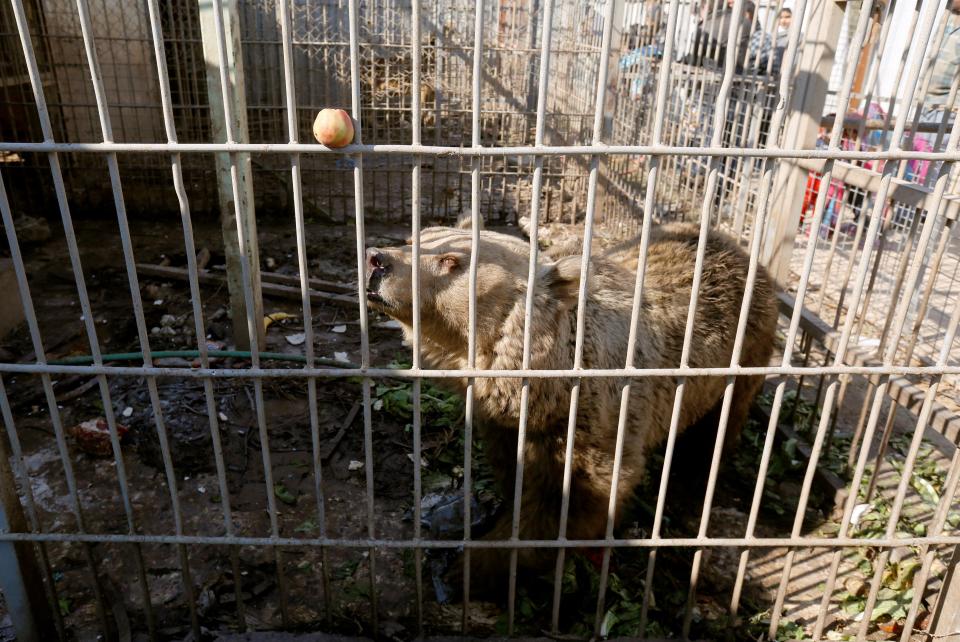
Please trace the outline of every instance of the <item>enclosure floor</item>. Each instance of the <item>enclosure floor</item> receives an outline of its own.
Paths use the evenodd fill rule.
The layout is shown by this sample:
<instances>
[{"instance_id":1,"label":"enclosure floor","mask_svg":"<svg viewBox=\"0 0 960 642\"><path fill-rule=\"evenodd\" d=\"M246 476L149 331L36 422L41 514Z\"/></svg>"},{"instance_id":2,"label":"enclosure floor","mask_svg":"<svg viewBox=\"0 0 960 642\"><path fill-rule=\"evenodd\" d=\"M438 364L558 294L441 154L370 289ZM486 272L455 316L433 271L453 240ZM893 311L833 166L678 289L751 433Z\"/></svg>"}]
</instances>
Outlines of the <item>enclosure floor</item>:
<instances>
[{"instance_id":1,"label":"enclosure floor","mask_svg":"<svg viewBox=\"0 0 960 642\"><path fill-rule=\"evenodd\" d=\"M216 408L224 417L221 433L236 534L266 536L270 529L264 498L273 489L278 499L280 533L307 537L320 532L310 461L311 442L304 384L275 380L263 384L274 481L283 490L265 488L252 385L219 380L215 388ZM158 382L165 423L171 438L185 534L220 535L223 531L218 482L212 468L204 393L199 381L161 377ZM368 634L370 553L356 549L327 551L332 594L339 604L333 617L325 617L319 549L285 550L280 558L286 574L289 618L295 627L323 621L325 629L351 635ZM132 377L111 377L110 392L116 413L131 407L133 413L119 421L129 425L134 439L123 447L136 528L144 534L171 534L175 529L145 381ZM72 532L75 528L62 469L37 377L5 377L44 530ZM137 350L128 292L113 221L106 219L78 223L78 240L103 352ZM44 342L50 358L88 352L63 239L56 235L50 242L24 250ZM377 410L372 416L374 477L373 525L376 535L409 539L413 527L406 516L412 500L412 436L402 423ZM369 509L365 490L362 412L323 459L327 531L332 537L366 537ZM380 634L401 640L415 636L416 597L412 580L412 555L396 550L375 551ZM228 548L218 546L189 548L190 568L201 618L207 628L230 627L237 616ZM115 462L71 451L89 531L121 534L129 530L119 497ZM183 640L189 620L176 548L145 544L142 548L159 634ZM253 630L280 627L280 605L273 550L242 546L238 551L245 601L244 623ZM173 331L150 337L153 350L193 346L190 294L184 283L146 278L141 282L149 327L173 327ZM72 544L49 546L67 623L81 639L94 639L97 620L81 546ZM832 554L828 551L799 549L786 594L785 618L807 628L815 620ZM311 277L355 283L354 228L309 225L307 232ZM317 355L359 361L360 336L356 310L318 305L313 308ZM740 551L717 549L706 555L696 605L700 618L725 613ZM132 546L101 546L96 550L107 589L133 614L143 611ZM359 383L338 379L318 386L320 444L331 443L362 394ZM132 222L132 231L138 262L184 264L182 240L169 233L169 222ZM785 549L761 549L752 553L744 591L754 603L771 605L779 583ZM54 377L64 427L103 413L97 387L79 390L88 381L81 377ZM709 535L739 537L745 532L750 496L720 480ZM263 268L292 275L296 265L292 225L262 220L259 231ZM397 331L372 318L371 363L383 366L408 354ZM460 605L437 605L425 566L424 617L441 634L459 631ZM453 435L424 427L425 488ZM286 338L304 330L296 318L275 323L267 332L267 350L301 354ZM472 603L471 634L494 633L502 611L494 604ZM838 434L852 431L866 388L855 382L839 412ZM675 535L695 534L700 514L674 499L669 510ZM210 248L213 266L222 261L218 225L197 225L197 248ZM227 304L225 287L203 286L204 315L209 320ZM369 226L367 244L401 244L407 229ZM689 574L689 558L658 565L658 574L675 575L684 595ZM5 361L26 358L30 352L27 337L19 335L2 344ZM352 638L222 634L220 640L344 640ZM786 536L790 523L760 519L757 536ZM300 315L299 302L267 298L264 311ZM890 499L899 477L888 465L880 489ZM790 512L800 487L781 481L779 489ZM895 425L898 435L913 431L913 416L901 410ZM834 628L850 624L834 601L828 620ZM208 331L229 336L228 320L208 321ZM685 490L682 470L671 479L671 492ZM643 533L644 524L625 523L624 535ZM907 506L927 510L911 487ZM844 562L837 587L855 572ZM823 513L811 533L836 519ZM812 398L817 382L808 380L805 394Z\"/></svg>"},{"instance_id":2,"label":"enclosure floor","mask_svg":"<svg viewBox=\"0 0 960 642\"><path fill-rule=\"evenodd\" d=\"M862 257L862 250L853 252L853 236L841 232L829 275L824 274L832 240L824 237L825 231L817 240L817 248L804 304L829 324L842 328L846 320L858 265ZM923 358L931 364L939 357L951 313L960 303L960 244L954 239L949 242L934 284L928 308L914 352L914 359ZM903 287L896 301L891 301L898 268L898 245L904 242L904 233L889 232L890 237L875 276L867 315L863 322L861 336L853 335L854 343L864 348L876 348L885 323L908 287ZM798 284L811 231L806 227L799 231L791 258L791 283ZM929 269L925 268L923 279L915 290L901 341L901 352L905 347L915 321L916 310L930 276ZM960 387L960 376L946 375L942 379L940 399L955 399ZM960 343L955 342L949 351L948 364L960 362ZM843 276L850 267L850 260L855 260L849 283L844 290ZM873 253L864 291L866 297L875 261ZM842 295L844 301L838 323L833 324ZM937 242L935 238L930 241L930 253Z\"/></svg>"}]
</instances>

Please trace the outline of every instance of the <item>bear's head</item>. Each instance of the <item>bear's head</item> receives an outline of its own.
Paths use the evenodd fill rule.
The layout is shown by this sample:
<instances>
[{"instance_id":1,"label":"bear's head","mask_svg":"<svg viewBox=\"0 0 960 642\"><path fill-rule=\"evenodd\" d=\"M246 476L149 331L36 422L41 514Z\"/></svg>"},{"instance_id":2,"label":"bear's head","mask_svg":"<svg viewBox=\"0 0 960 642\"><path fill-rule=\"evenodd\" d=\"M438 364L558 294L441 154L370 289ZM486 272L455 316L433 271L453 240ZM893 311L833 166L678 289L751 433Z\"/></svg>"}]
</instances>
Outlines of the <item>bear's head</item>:
<instances>
[{"instance_id":1,"label":"bear's head","mask_svg":"<svg viewBox=\"0 0 960 642\"><path fill-rule=\"evenodd\" d=\"M432 227L421 230L419 267L420 281L420 313L424 337L450 345L465 345L469 324L470 276L472 245L472 232L461 227ZM494 337L502 333L506 324L524 310L529 266L529 246L527 242L509 235L485 230L480 232L478 245L476 291L478 336ZM367 298L372 307L396 319L409 328L413 315L413 249L411 240L404 246L388 248L369 248L366 252L366 286ZM581 256L572 256L556 261L538 260L535 305L538 317L554 316L576 306Z\"/></svg>"}]
</instances>

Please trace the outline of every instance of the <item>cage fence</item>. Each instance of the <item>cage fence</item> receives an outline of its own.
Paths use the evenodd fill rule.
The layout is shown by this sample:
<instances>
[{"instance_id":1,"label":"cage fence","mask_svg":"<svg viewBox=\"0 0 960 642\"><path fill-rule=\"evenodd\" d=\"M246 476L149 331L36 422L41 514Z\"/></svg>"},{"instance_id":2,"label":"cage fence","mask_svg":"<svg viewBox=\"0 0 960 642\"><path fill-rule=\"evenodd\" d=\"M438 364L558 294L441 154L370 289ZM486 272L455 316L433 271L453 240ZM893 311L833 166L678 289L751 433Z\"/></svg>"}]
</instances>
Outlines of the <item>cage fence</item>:
<instances>
[{"instance_id":1,"label":"cage fence","mask_svg":"<svg viewBox=\"0 0 960 642\"><path fill-rule=\"evenodd\" d=\"M0 211L7 241L3 289L24 318L0 347L0 404L5 428L0 545L3 597L18 639L143 635L156 640L226 636L231 631L301 628L402 639L431 634L742 639L938 639L960 635L958 351L957 128L955 103L960 69L936 66L955 36L958 15L936 3L714 0L475 0L155 0L134 4L103 0L13 0L0 6ZM424 368L420 320L405 345L391 323L369 311L364 291L365 250L410 240L418 253L422 227L452 223L467 214L475 258L481 223L506 233L583 238L585 271L592 245L637 258L652 229L678 221L730 236L777 281L780 314L775 359L768 365L719 367L689 366L597 368L581 360L589 281L580 282L573 368L545 370L530 367L532 295L526 301L523 367L499 371L477 365L477 266L471 266L467 356L457 370ZM629 400L629 382L666 377L676 385L675 426L686 381L748 375L767 377L735 455L715 448L692 504L674 436L649 455L649 472L630 509L590 539L567 538L573 461L591 381L615 377ZM566 448L559 538L524 539L520 532L523 473L531 380L568 380L570 414L556 440ZM523 379L514 487L497 487L475 413L477 388L498 377ZM350 110L361 137L340 152L305 142L316 112L332 105ZM494 602L471 598L471 555L508 549L509 576ZM627 413L642 412L623 401L609 446L611 495L617 495ZM450 605L446 577L454 549L465 551L461 603ZM477 537L496 510L512 512L512 530L500 541ZM542 578L523 573L522 560L538 551L557 558ZM692 334L702 262L697 262L686 335ZM465 399L444 391L443 380L466 380ZM914 40L904 44L892 26L907 20Z\"/></svg>"}]
</instances>

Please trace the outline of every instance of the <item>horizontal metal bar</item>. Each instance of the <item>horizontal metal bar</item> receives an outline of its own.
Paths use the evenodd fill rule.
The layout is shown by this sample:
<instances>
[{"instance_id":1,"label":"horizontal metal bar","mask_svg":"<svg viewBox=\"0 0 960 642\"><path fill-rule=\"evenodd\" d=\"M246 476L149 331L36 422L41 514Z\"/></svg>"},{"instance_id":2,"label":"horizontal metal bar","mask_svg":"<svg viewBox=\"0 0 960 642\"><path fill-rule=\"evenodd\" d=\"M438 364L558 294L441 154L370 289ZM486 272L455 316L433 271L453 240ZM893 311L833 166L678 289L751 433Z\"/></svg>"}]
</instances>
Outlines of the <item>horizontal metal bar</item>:
<instances>
[{"instance_id":1,"label":"horizontal metal bar","mask_svg":"<svg viewBox=\"0 0 960 642\"><path fill-rule=\"evenodd\" d=\"M482 378L561 378L600 377L617 378L779 375L801 376L850 374L873 375L887 374L928 376L960 374L960 365L935 366L877 365L871 366L859 365L807 366L796 366L681 368L634 368L545 370L527 369L506 370L462 369L439 370L425 369L355 368L267 368L259 367L246 369L228 368L122 367L88 365L84 366L0 363L0 372L32 374L54 373L88 375L103 374L122 376L166 376L221 379L274 377L293 378L379 377L403 379Z\"/></svg>"},{"instance_id":2,"label":"horizontal metal bar","mask_svg":"<svg viewBox=\"0 0 960 642\"><path fill-rule=\"evenodd\" d=\"M960 544L960 535L946 535L899 538L826 538L822 537L738 538L641 538L577 540L573 539L533 540L516 539L500 540L444 540L353 538L308 538L274 537L177 535L62 533L35 533L7 532L0 534L0 541L84 542L115 544L128 543L248 546L372 548L404 549L412 548L453 549L463 547L475 549L504 549L517 548L542 549L607 547L626 548L748 547L753 548L797 547L812 548L861 547L891 548L923 545L928 546Z\"/></svg>"},{"instance_id":3,"label":"horizontal metal bar","mask_svg":"<svg viewBox=\"0 0 960 642\"><path fill-rule=\"evenodd\" d=\"M0 151L16 152L111 153L265 153L288 154L292 153L345 155L398 154L450 157L498 156L617 155L736 157L857 160L905 160L960 161L960 151L927 152L897 149L893 150L839 150L823 149L712 147L687 147L663 145L607 145L602 143L564 146L532 145L527 146L463 147L405 144L360 144L334 149L318 144L292 143L104 143L0 142Z\"/></svg>"},{"instance_id":4,"label":"horizontal metal bar","mask_svg":"<svg viewBox=\"0 0 960 642\"><path fill-rule=\"evenodd\" d=\"M864 120L863 118L857 115L848 114L843 120L843 128L858 128L862 126L864 130L868 131L883 130L888 131L892 130L892 124L887 120L873 118ZM954 124L950 118L945 124L940 121L920 122L916 124L915 132L920 133L937 133L942 124L949 128ZM836 114L827 114L822 117L820 122L822 127L832 127L836 118ZM851 95L855 95L859 97L863 97L862 93L851 92ZM940 112L945 116L950 112ZM939 50L938 48L933 50L935 52Z\"/></svg>"},{"instance_id":5,"label":"horizontal metal bar","mask_svg":"<svg viewBox=\"0 0 960 642\"><path fill-rule=\"evenodd\" d=\"M891 178L890 197L895 202L924 209L929 211L933 211L934 190L927 186L902 179ZM832 181L837 182L875 194L879 188L882 175L875 171L848 163L839 163L832 169ZM960 211L960 201L948 195L941 198L945 204L944 216L951 219L957 219ZM822 173L824 168L823 159L801 159L796 162L797 166L812 172Z\"/></svg>"}]
</instances>

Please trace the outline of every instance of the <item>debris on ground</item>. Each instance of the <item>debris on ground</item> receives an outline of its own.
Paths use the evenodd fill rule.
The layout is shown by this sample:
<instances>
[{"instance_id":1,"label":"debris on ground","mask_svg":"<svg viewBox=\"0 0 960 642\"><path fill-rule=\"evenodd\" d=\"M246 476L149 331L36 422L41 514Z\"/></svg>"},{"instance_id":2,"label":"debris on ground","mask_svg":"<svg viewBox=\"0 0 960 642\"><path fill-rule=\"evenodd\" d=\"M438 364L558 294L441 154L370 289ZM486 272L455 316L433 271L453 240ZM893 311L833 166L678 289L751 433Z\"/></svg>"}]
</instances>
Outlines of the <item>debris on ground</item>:
<instances>
[{"instance_id":1,"label":"debris on ground","mask_svg":"<svg viewBox=\"0 0 960 642\"><path fill-rule=\"evenodd\" d=\"M446 493L435 492L424 495L421 499L421 525L429 534L432 539L461 539L464 532L464 504L462 490ZM491 519L497 509L492 497L484 497L479 500L476 494L471 494L471 530L476 531L483 528ZM413 514L412 509L404 515L404 520L412 520Z\"/></svg>"},{"instance_id":2,"label":"debris on ground","mask_svg":"<svg viewBox=\"0 0 960 642\"><path fill-rule=\"evenodd\" d=\"M272 324L281 322L290 319L296 319L295 315L283 312L276 312L265 316L263 321L264 325L264 330L267 330Z\"/></svg>"},{"instance_id":3,"label":"debris on ground","mask_svg":"<svg viewBox=\"0 0 960 642\"><path fill-rule=\"evenodd\" d=\"M77 448L88 454L102 457L111 456L113 452L109 428L106 418L98 417L70 427L67 431L76 441ZM116 429L118 438L122 440L125 435L129 432L129 428L117 422Z\"/></svg>"},{"instance_id":4,"label":"debris on ground","mask_svg":"<svg viewBox=\"0 0 960 642\"><path fill-rule=\"evenodd\" d=\"M51 235L51 230L48 222L44 218L34 217L23 215L14 222L18 242L22 244L35 243L42 243L50 239Z\"/></svg>"}]
</instances>

